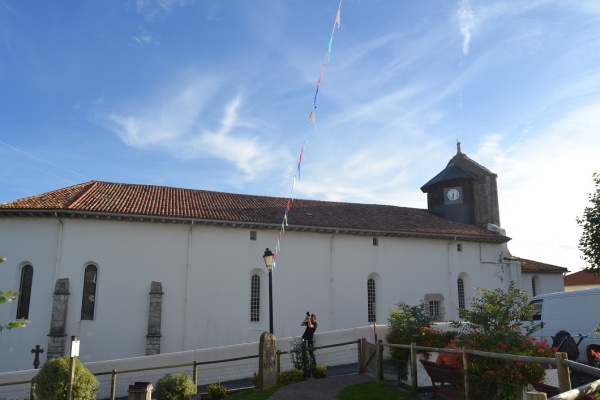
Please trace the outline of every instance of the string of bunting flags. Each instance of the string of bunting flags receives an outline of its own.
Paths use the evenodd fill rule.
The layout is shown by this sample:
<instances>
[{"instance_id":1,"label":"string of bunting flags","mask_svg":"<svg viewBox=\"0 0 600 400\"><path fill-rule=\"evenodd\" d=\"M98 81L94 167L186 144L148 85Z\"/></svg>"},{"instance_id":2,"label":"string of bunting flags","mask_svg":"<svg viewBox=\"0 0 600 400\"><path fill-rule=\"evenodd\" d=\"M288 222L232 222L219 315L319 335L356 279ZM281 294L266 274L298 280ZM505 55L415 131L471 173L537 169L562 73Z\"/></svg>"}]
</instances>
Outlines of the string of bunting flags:
<instances>
[{"instance_id":1,"label":"string of bunting flags","mask_svg":"<svg viewBox=\"0 0 600 400\"><path fill-rule=\"evenodd\" d=\"M294 176L290 193L282 222L280 228L273 258L273 268L275 268L278 254L280 252L282 239L285 232L285 227L288 226L288 218L294 199L294 195L296 184L300 179L302 161L308 135L308 131L311 125L313 125L316 132L316 118L315 114L317 106L317 99L321 82L322 81L327 63L330 59L335 29L340 27L341 18L340 14L341 10L342 0L340 0L328 45L327 51L325 55L319 77L317 83L311 109L305 130L303 141L298 160L297 167Z\"/></svg>"}]
</instances>

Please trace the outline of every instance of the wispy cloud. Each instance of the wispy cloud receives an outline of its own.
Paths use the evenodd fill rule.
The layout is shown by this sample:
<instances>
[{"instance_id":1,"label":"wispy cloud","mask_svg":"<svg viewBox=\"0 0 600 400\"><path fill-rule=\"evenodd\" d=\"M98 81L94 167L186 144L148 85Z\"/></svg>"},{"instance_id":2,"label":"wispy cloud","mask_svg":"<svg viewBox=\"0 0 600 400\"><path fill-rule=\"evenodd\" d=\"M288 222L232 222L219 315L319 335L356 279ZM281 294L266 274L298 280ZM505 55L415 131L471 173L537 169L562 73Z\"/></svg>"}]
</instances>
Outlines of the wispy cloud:
<instances>
[{"instance_id":1,"label":"wispy cloud","mask_svg":"<svg viewBox=\"0 0 600 400\"><path fill-rule=\"evenodd\" d=\"M471 7L470 0L462 0L459 2L458 17L459 25L460 29L463 39L463 54L466 55L469 53L470 44L471 40L471 31L473 27L474 21L474 16L473 11Z\"/></svg>"},{"instance_id":2,"label":"wispy cloud","mask_svg":"<svg viewBox=\"0 0 600 400\"><path fill-rule=\"evenodd\" d=\"M210 158L222 160L238 169L244 176L244 180L252 180L259 174L270 168L281 157L287 158L287 154L265 157L269 153L268 145L252 133L257 130L256 123L239 115L243 105L242 96L238 94L218 107L220 84L220 79L202 77L177 84L175 88L156 95L161 100L153 103L143 102L138 99L137 111L115 111L99 115L98 120L117 134L123 142L132 147L165 152L178 159L191 159Z\"/></svg>"},{"instance_id":3,"label":"wispy cloud","mask_svg":"<svg viewBox=\"0 0 600 400\"><path fill-rule=\"evenodd\" d=\"M137 13L144 16L148 21L154 21L157 17L161 17L171 12L173 8L178 7L183 7L191 3L191 0L136 0L136 9Z\"/></svg>"},{"instance_id":4,"label":"wispy cloud","mask_svg":"<svg viewBox=\"0 0 600 400\"><path fill-rule=\"evenodd\" d=\"M136 45L141 47L152 43L155 41L153 36L145 27L141 26L138 29L139 33L138 34L131 37L131 42Z\"/></svg>"}]
</instances>

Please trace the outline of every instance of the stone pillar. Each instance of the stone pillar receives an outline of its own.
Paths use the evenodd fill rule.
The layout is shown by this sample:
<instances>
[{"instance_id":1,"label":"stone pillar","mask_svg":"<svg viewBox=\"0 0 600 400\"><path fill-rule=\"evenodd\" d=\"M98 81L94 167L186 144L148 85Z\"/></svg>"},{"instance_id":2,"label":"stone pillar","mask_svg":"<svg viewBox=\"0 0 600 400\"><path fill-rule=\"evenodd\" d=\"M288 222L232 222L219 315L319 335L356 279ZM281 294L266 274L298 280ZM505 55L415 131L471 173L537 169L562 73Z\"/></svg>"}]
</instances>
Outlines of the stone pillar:
<instances>
[{"instance_id":1,"label":"stone pillar","mask_svg":"<svg viewBox=\"0 0 600 400\"><path fill-rule=\"evenodd\" d=\"M148 328L148 333L146 336L146 355L153 355L160 354L161 327L162 307L162 283L152 281L151 286L149 307Z\"/></svg>"},{"instance_id":2,"label":"stone pillar","mask_svg":"<svg viewBox=\"0 0 600 400\"><path fill-rule=\"evenodd\" d=\"M66 329L69 292L69 278L64 278L57 280L53 297L53 302L52 311L50 332L48 335L47 360L62 357L65 353L65 345Z\"/></svg>"},{"instance_id":3,"label":"stone pillar","mask_svg":"<svg viewBox=\"0 0 600 400\"><path fill-rule=\"evenodd\" d=\"M135 382L134 385L129 385L128 394L128 400L152 400L152 395L153 385L148 382Z\"/></svg>"},{"instance_id":4,"label":"stone pillar","mask_svg":"<svg viewBox=\"0 0 600 400\"><path fill-rule=\"evenodd\" d=\"M265 331L260 337L259 348L259 389L264 390L268 389L276 385L277 373L276 362L277 358L276 339L274 335Z\"/></svg>"}]
</instances>

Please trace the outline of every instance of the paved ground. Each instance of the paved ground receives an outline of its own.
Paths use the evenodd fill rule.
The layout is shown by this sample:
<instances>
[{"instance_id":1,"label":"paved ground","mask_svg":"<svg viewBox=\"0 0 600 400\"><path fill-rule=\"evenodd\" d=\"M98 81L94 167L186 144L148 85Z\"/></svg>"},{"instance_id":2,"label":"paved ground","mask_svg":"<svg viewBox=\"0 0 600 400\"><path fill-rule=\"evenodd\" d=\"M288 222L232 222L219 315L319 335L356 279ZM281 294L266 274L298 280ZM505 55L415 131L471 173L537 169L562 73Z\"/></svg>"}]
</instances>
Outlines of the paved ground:
<instances>
[{"instance_id":1,"label":"paved ground","mask_svg":"<svg viewBox=\"0 0 600 400\"><path fill-rule=\"evenodd\" d=\"M351 374L347 375L328 377L321 379L312 379L293 384L287 385L283 387L268 399L271 400L302 400L306 399L315 400L325 400L336 399L340 391L345 387L376 380L371 374Z\"/></svg>"}]
</instances>

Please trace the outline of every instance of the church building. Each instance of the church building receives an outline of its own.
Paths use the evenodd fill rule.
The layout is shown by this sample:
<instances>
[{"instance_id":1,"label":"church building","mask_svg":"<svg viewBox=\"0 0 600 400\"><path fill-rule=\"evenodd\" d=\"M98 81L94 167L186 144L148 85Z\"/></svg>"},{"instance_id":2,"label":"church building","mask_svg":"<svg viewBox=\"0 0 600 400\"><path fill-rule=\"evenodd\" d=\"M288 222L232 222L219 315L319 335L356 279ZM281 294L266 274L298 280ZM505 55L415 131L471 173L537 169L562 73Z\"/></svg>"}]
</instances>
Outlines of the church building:
<instances>
[{"instance_id":1,"label":"church building","mask_svg":"<svg viewBox=\"0 0 600 400\"><path fill-rule=\"evenodd\" d=\"M458 320L460 310L467 308L478 287L506 289L512 280L531 295L562 290L565 268L545 265L538 272L531 261L526 271L521 260L510 253L507 245L510 240L500 223L496 175L461 153L460 145L445 169L420 188L427 196L428 209L381 205L293 199L248 195L149 185L92 181L0 204L0 253L8 259L0 267L0 290L20 290L18 301L0 305L0 321L4 323L22 317L31 321L26 328L0 333L0 372L32 368L31 349L38 345L45 349L42 361L68 353L70 336L76 336L81 340L80 359L84 362L133 357L252 342L270 328L269 286L272 290L274 335L281 338L302 335L301 323L307 311L317 314L319 332L387 323L389 312L400 300L415 306L424 300L437 320ZM267 248L274 253L279 242L278 257L271 276L262 257ZM281 222L289 206L286 224ZM279 240L282 227L286 234Z\"/></svg>"}]
</instances>

